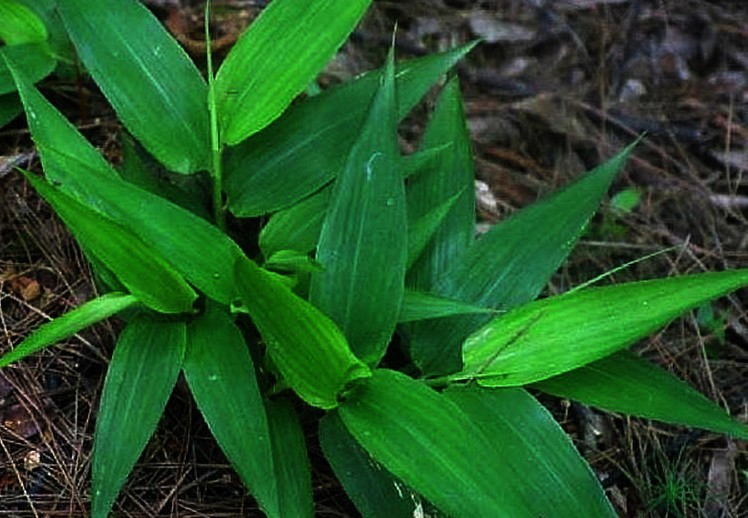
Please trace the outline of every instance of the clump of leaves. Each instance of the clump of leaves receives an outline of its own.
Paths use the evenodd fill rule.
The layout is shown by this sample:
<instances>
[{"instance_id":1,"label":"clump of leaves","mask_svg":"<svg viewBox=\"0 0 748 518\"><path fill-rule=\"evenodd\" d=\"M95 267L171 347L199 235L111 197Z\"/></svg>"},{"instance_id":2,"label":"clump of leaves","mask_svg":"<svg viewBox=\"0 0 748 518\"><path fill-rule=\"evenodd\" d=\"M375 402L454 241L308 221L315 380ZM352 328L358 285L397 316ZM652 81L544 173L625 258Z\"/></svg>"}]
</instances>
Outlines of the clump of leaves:
<instances>
[{"instance_id":1,"label":"clump of leaves","mask_svg":"<svg viewBox=\"0 0 748 518\"><path fill-rule=\"evenodd\" d=\"M26 178L53 207L82 245L108 293L41 327L0 359L2 367L115 313L127 320L106 376L96 428L92 467L92 516L106 515L153 431L178 377L183 375L216 440L259 505L270 516L312 516L313 509L309 463L293 396L328 412L318 425L323 451L352 500L365 516L410 516L423 505L456 516L614 516L614 512L592 471L548 412L534 398L528 387L605 409L747 437L748 429L686 384L624 349L686 311L748 283L748 270L738 270L583 289L535 301L571 249L631 151L631 147L563 189L506 219L475 241L473 164L457 78L445 82L419 152L405 158L397 151L397 124L432 86L472 45L396 65L391 54L383 68L289 106L347 37L370 4L365 0L274 0L240 38L215 75L208 59L207 81L155 18L137 0L59 0L59 11L81 60L141 148L127 145L123 167L116 171L38 91L13 54L2 53L19 91L46 176ZM226 217L243 218L271 214L258 237L262 255L253 261L227 232ZM382 363L391 347L402 348L406 361ZM250 321L262 339L260 343L241 330L237 320ZM207 192L200 190L207 172Z\"/></svg>"}]
</instances>

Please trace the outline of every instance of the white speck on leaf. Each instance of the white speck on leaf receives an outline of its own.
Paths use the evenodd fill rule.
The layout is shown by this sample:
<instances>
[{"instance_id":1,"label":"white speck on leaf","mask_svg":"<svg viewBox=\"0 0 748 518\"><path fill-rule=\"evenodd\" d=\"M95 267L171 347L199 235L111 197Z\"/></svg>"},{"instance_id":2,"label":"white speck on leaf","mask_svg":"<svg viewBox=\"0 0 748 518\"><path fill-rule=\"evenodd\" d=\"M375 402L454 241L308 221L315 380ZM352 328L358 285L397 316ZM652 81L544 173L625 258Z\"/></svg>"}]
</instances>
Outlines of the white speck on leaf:
<instances>
[{"instance_id":1,"label":"white speck on leaf","mask_svg":"<svg viewBox=\"0 0 748 518\"><path fill-rule=\"evenodd\" d=\"M375 161L378 157L382 156L382 152L375 152L370 158L367 163L366 166L366 177L367 181L371 181L372 176L373 172L373 165Z\"/></svg>"}]
</instances>

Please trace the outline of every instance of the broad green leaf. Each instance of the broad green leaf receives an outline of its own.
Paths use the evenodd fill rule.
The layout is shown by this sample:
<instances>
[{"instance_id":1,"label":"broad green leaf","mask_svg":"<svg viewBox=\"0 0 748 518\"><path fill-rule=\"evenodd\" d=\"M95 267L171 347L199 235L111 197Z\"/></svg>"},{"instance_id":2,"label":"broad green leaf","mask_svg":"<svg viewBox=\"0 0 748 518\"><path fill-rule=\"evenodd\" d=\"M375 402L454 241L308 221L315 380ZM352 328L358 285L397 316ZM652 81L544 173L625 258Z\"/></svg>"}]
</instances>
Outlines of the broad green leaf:
<instances>
[{"instance_id":1,"label":"broad green leaf","mask_svg":"<svg viewBox=\"0 0 748 518\"><path fill-rule=\"evenodd\" d=\"M537 467L530 463L522 471L505 471L507 466L501 448L509 445L494 442L493 436L487 438L479 424L474 422L455 402L422 383L395 371L375 370L372 376L356 384L337 410L346 428L371 456L395 476L449 515L494 518L498 516L540 516L533 508L539 504L536 500L547 495L536 495L536 499L528 501L523 487L524 479Z\"/></svg>"},{"instance_id":2,"label":"broad green leaf","mask_svg":"<svg viewBox=\"0 0 748 518\"><path fill-rule=\"evenodd\" d=\"M116 172L91 145L38 91L24 76L14 68L15 78L26 110L29 127L40 154L45 175L63 191L101 212L136 234L176 270L208 296L227 305L235 298L233 266L237 258L245 256L240 248L219 229L190 212L121 179Z\"/></svg>"},{"instance_id":3,"label":"broad green leaf","mask_svg":"<svg viewBox=\"0 0 748 518\"><path fill-rule=\"evenodd\" d=\"M612 181L632 150L630 145L626 150L561 190L525 208L498 224L474 243L441 275L431 291L435 294L505 311L535 299L553 274L570 252ZM410 351L413 359L423 372L430 374L442 374L460 370L460 344L471 333L489 320L484 314L446 318L427 326L422 326L411 337Z\"/></svg>"},{"instance_id":4,"label":"broad green leaf","mask_svg":"<svg viewBox=\"0 0 748 518\"><path fill-rule=\"evenodd\" d=\"M338 396L352 380L370 375L369 368L353 355L342 333L331 320L309 303L296 295L281 281L248 259L241 259L236 262L236 283L241 301L258 329L267 347L269 354L285 380L301 398L311 405L326 409L335 408L338 403Z\"/></svg>"},{"instance_id":5,"label":"broad green leaf","mask_svg":"<svg viewBox=\"0 0 748 518\"><path fill-rule=\"evenodd\" d=\"M28 77L31 83L37 82L47 76L54 70L55 64L55 59L51 54L48 45L44 42L40 43L33 43L0 47L0 55L11 61L20 70ZM13 77L9 68L4 60L0 60L0 95L7 94L15 91L16 87Z\"/></svg>"},{"instance_id":6,"label":"broad green leaf","mask_svg":"<svg viewBox=\"0 0 748 518\"><path fill-rule=\"evenodd\" d=\"M0 367L4 367L78 332L87 327L112 316L121 311L136 305L138 301L134 295L122 293L109 293L85 303L60 317L42 325L12 350L0 357Z\"/></svg>"},{"instance_id":7,"label":"broad green leaf","mask_svg":"<svg viewBox=\"0 0 748 518\"><path fill-rule=\"evenodd\" d=\"M398 323L411 322L421 320L441 318L448 316L481 313L488 313L492 314L496 312L491 309L473 305L452 299L441 297L425 292L421 292L410 290L405 290L401 307L398 319Z\"/></svg>"},{"instance_id":8,"label":"broad green leaf","mask_svg":"<svg viewBox=\"0 0 748 518\"><path fill-rule=\"evenodd\" d=\"M310 301L333 320L343 332L354 353L366 363L372 365L380 361L394 332L404 289L407 247L407 219L404 185L397 146L393 57L391 53L380 86L358 138L352 148L345 166L336 180L317 248L316 258L324 269L312 275Z\"/></svg>"},{"instance_id":9,"label":"broad green leaf","mask_svg":"<svg viewBox=\"0 0 748 518\"><path fill-rule=\"evenodd\" d=\"M80 59L130 132L158 159L175 172L189 173L207 168L210 159L209 130L206 83L193 63L179 45L144 5L136 0L59 0L58 8L71 39L75 45Z\"/></svg>"},{"instance_id":10,"label":"broad green leaf","mask_svg":"<svg viewBox=\"0 0 748 518\"><path fill-rule=\"evenodd\" d=\"M381 71L373 71L357 79L326 91L290 108L285 114L264 130L238 146L227 149L225 165L225 185L229 209L237 216L255 216L287 207L313 193L334 178L342 168L360 128L366 118L369 105L378 85ZM402 119L438 79L476 44L472 43L443 53L405 62L397 67L396 79L398 121Z\"/></svg>"},{"instance_id":11,"label":"broad green leaf","mask_svg":"<svg viewBox=\"0 0 748 518\"><path fill-rule=\"evenodd\" d=\"M280 516L275 480L270 428L255 373L252 360L241 332L226 313L211 305L205 313L190 323L187 329L187 346L183 368L185 377L197 405L217 442L241 478L244 484L270 516Z\"/></svg>"},{"instance_id":12,"label":"broad green leaf","mask_svg":"<svg viewBox=\"0 0 748 518\"><path fill-rule=\"evenodd\" d=\"M436 280L445 272L473 241L475 229L475 214L474 171L470 140L457 78L453 77L445 86L437 102L434 113L425 133L422 147L428 149L451 144L448 150L442 154L438 166L415 175L409 179L407 192L408 216L411 221L419 220L445 204L454 196L458 195L447 215L443 218L439 227L411 269L409 275L409 284L418 289L431 290Z\"/></svg>"},{"instance_id":13,"label":"broad green leaf","mask_svg":"<svg viewBox=\"0 0 748 518\"><path fill-rule=\"evenodd\" d=\"M322 449L336 476L343 486L347 495L353 502L364 518L414 518L419 499L391 474L368 455L345 428L337 413L328 413L319 422L319 438Z\"/></svg>"},{"instance_id":14,"label":"broad green leaf","mask_svg":"<svg viewBox=\"0 0 748 518\"><path fill-rule=\"evenodd\" d=\"M228 54L216 77L219 113L223 139L228 144L235 145L266 126L280 115L297 95L313 80L347 38L369 6L372 0L316 0L311 4L306 0L274 0L247 29Z\"/></svg>"},{"instance_id":15,"label":"broad green leaf","mask_svg":"<svg viewBox=\"0 0 748 518\"><path fill-rule=\"evenodd\" d=\"M464 373L456 374L456 378L474 378L483 386L515 386L542 380L560 374L605 357L632 344L668 323L686 311L710 300L726 294L748 284L748 269L627 283L599 288L590 288L529 303L495 319L471 335L463 344Z\"/></svg>"},{"instance_id":16,"label":"broad green leaf","mask_svg":"<svg viewBox=\"0 0 748 518\"><path fill-rule=\"evenodd\" d=\"M22 3L15 0L3 0L0 4L0 19L2 22L0 25L0 42L10 45L17 45L42 42L47 40L47 32L43 23L35 13Z\"/></svg>"},{"instance_id":17,"label":"broad green leaf","mask_svg":"<svg viewBox=\"0 0 748 518\"><path fill-rule=\"evenodd\" d=\"M23 112L23 106L20 99L16 93L0 94L0 128L1 128L10 122Z\"/></svg>"},{"instance_id":18,"label":"broad green leaf","mask_svg":"<svg viewBox=\"0 0 748 518\"><path fill-rule=\"evenodd\" d=\"M275 466L275 477L278 488L278 497L280 505L279 517L312 517L314 513L311 472L303 430L297 413L291 403L285 399L275 401L266 401L267 413L270 427Z\"/></svg>"},{"instance_id":19,"label":"broad green leaf","mask_svg":"<svg viewBox=\"0 0 748 518\"><path fill-rule=\"evenodd\" d=\"M595 475L574 447L568 436L549 412L524 390L519 388L499 389L487 389L474 386L452 386L443 395L457 405L490 441L494 448L494 456L483 457L479 462L495 461L492 465L496 475L522 497L525 507L505 515L518 516L522 515L533 516L576 517L580 516L615 517L616 513L607 499Z\"/></svg>"},{"instance_id":20,"label":"broad green leaf","mask_svg":"<svg viewBox=\"0 0 748 518\"><path fill-rule=\"evenodd\" d=\"M532 386L544 392L610 411L704 429L748 439L748 426L732 418L720 407L669 372L628 351L623 351L557 376L536 383Z\"/></svg>"},{"instance_id":21,"label":"broad green leaf","mask_svg":"<svg viewBox=\"0 0 748 518\"><path fill-rule=\"evenodd\" d=\"M73 198L53 187L44 180L36 177L29 173L26 178L36 190L52 207L77 239L108 268L113 272L116 276L141 302L157 311L165 313L178 313L190 311L197 296L195 292L179 274L152 252L150 248L133 233L101 214L89 208Z\"/></svg>"},{"instance_id":22,"label":"broad green leaf","mask_svg":"<svg viewBox=\"0 0 748 518\"><path fill-rule=\"evenodd\" d=\"M125 481L156 427L179 375L185 348L185 324L181 322L164 322L150 319L144 314L130 322L120 335L105 380L95 429L92 466L92 500L91 517L104 518L109 515L113 504Z\"/></svg>"}]
</instances>

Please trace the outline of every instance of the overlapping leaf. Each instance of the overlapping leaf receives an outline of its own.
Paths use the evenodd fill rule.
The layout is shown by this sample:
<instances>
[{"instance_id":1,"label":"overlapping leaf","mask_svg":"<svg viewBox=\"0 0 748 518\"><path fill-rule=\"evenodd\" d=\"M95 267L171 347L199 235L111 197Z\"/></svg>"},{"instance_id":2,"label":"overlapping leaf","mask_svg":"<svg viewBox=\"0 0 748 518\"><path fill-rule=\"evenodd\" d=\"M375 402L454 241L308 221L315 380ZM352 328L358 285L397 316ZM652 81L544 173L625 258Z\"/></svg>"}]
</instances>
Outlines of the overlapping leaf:
<instances>
[{"instance_id":1,"label":"overlapping leaf","mask_svg":"<svg viewBox=\"0 0 748 518\"><path fill-rule=\"evenodd\" d=\"M0 357L0 367L6 366L76 333L85 328L137 304L138 300L134 295L122 293L109 293L85 303L62 316L42 325L20 343L17 347Z\"/></svg>"},{"instance_id":2,"label":"overlapping leaf","mask_svg":"<svg viewBox=\"0 0 748 518\"><path fill-rule=\"evenodd\" d=\"M129 229L150 246L153 254L158 255L208 296L228 305L235 299L233 268L235 260L244 255L240 248L227 236L214 226L188 211L122 180L116 172L70 123L44 98L21 72L12 67L26 111L30 130L38 149L47 178L58 185L60 190L74 196L85 204L105 214L122 226Z\"/></svg>"},{"instance_id":3,"label":"overlapping leaf","mask_svg":"<svg viewBox=\"0 0 748 518\"><path fill-rule=\"evenodd\" d=\"M432 291L436 294L499 310L507 310L534 299L571 250L586 224L596 209L618 170L624 165L632 146L563 189L532 205L523 209L497 225L473 244L439 278ZM460 369L459 344L472 332L489 319L483 315L448 318L421 328L412 336L411 353L415 362L425 373L448 373ZM538 239L528 239L528 236L536 236L542 233Z\"/></svg>"},{"instance_id":4,"label":"overlapping leaf","mask_svg":"<svg viewBox=\"0 0 748 518\"><path fill-rule=\"evenodd\" d=\"M48 46L45 41L40 43L31 43L0 47L0 55L12 60L18 69L23 71L32 83L40 80L48 75L54 70L55 64L55 59L51 54ZM0 60L0 95L8 94L17 90L11 73L4 60Z\"/></svg>"},{"instance_id":5,"label":"overlapping leaf","mask_svg":"<svg viewBox=\"0 0 748 518\"><path fill-rule=\"evenodd\" d=\"M186 379L197 405L217 442L241 478L243 482L269 516L281 516L275 474L270 428L263 401L257 382L252 361L242 334L227 314L211 306L208 311L189 324L187 331L187 346L183 369Z\"/></svg>"},{"instance_id":6,"label":"overlapping leaf","mask_svg":"<svg viewBox=\"0 0 748 518\"><path fill-rule=\"evenodd\" d=\"M590 288L529 303L497 318L471 335L463 345L464 372L456 377L475 378L479 384L486 386L513 386L539 381L574 369L605 357L630 345L661 327L684 312L748 284L748 270L728 271L630 283L599 288Z\"/></svg>"},{"instance_id":7,"label":"overlapping leaf","mask_svg":"<svg viewBox=\"0 0 748 518\"><path fill-rule=\"evenodd\" d=\"M225 183L229 209L237 216L254 216L284 208L320 189L341 170L358 131L366 117L368 107L377 87L381 71L373 71L357 79L319 94L292 108L267 128L240 145L226 150ZM443 53L421 58L398 65L396 78L398 120L403 118L438 79L475 45L469 44Z\"/></svg>"},{"instance_id":8,"label":"overlapping leaf","mask_svg":"<svg viewBox=\"0 0 748 518\"><path fill-rule=\"evenodd\" d=\"M369 376L370 369L353 355L343 335L333 322L308 302L295 295L286 285L248 259L241 259L236 262L236 283L243 306L260 332L272 359L285 380L303 400L312 405L325 409L336 408L341 393L352 380Z\"/></svg>"},{"instance_id":9,"label":"overlapping leaf","mask_svg":"<svg viewBox=\"0 0 748 518\"><path fill-rule=\"evenodd\" d=\"M235 44L219 70L216 80L219 113L223 139L230 145L235 145L266 126L281 114L295 97L312 81L346 39L368 7L372 0L315 0L312 4L306 0L274 0L250 26Z\"/></svg>"},{"instance_id":10,"label":"overlapping leaf","mask_svg":"<svg viewBox=\"0 0 748 518\"><path fill-rule=\"evenodd\" d=\"M410 290L406 290L403 296L403 300L398 319L399 323L411 322L430 319L443 318L448 316L472 314L478 313L489 314L496 313L491 309L473 305L452 299L437 296L429 293Z\"/></svg>"},{"instance_id":11,"label":"overlapping leaf","mask_svg":"<svg viewBox=\"0 0 748 518\"><path fill-rule=\"evenodd\" d=\"M120 335L105 379L95 433L92 466L92 504L91 515L95 518L104 518L109 515L113 504L127 477L155 429L178 377L185 349L185 324L181 322L160 322L143 315L132 320Z\"/></svg>"},{"instance_id":12,"label":"overlapping leaf","mask_svg":"<svg viewBox=\"0 0 748 518\"><path fill-rule=\"evenodd\" d=\"M377 364L384 354L395 328L403 294L407 253L407 218L403 177L399 164L396 129L394 63L390 53L380 87L371 106L370 112L350 153L344 169L337 177L317 248L316 258L324 269L312 275L310 301L332 319L344 333L354 353L367 364Z\"/></svg>"},{"instance_id":13,"label":"overlapping leaf","mask_svg":"<svg viewBox=\"0 0 748 518\"><path fill-rule=\"evenodd\" d=\"M336 412L328 414L320 420L319 431L320 442L325 456L338 479L343 486L347 495L353 502L364 517L399 518L411 518L415 516L418 499L399 481L367 454L346 429Z\"/></svg>"},{"instance_id":14,"label":"overlapping leaf","mask_svg":"<svg viewBox=\"0 0 748 518\"><path fill-rule=\"evenodd\" d=\"M449 515L485 517L506 516L578 516L589 511L595 516L611 516L610 509L591 475L547 415L538 414L541 407L527 396L493 401L469 394L453 396L438 393L424 384L394 371L376 370L370 378L361 381L337 410L346 428L371 455L394 475ZM517 438L524 430L516 427L518 422L534 437L541 437L553 430L540 445ZM560 485L555 469L568 476L578 487ZM503 424L503 412L513 412L518 416ZM531 404L532 418L522 416ZM464 398L466 409L460 408ZM500 406L488 409L492 403Z\"/></svg>"},{"instance_id":15,"label":"overlapping leaf","mask_svg":"<svg viewBox=\"0 0 748 518\"><path fill-rule=\"evenodd\" d=\"M30 43L34 43L46 41L48 37L46 28L43 23L35 13L22 3L15 0L4 0L0 5L0 19L4 21L0 26L0 39L7 45L18 45Z\"/></svg>"},{"instance_id":16,"label":"overlapping leaf","mask_svg":"<svg viewBox=\"0 0 748 518\"><path fill-rule=\"evenodd\" d=\"M132 232L48 184L45 180L27 174L26 178L43 198L48 201L76 238L112 272L141 302L157 311L165 313L178 313L190 311L197 296L195 292L179 274L152 252L150 248Z\"/></svg>"},{"instance_id":17,"label":"overlapping leaf","mask_svg":"<svg viewBox=\"0 0 748 518\"><path fill-rule=\"evenodd\" d=\"M204 79L184 51L154 16L138 0L60 0L58 7L65 25L83 63L128 129L156 157L175 172L188 173L207 168L210 159L207 89Z\"/></svg>"},{"instance_id":18,"label":"overlapping leaf","mask_svg":"<svg viewBox=\"0 0 748 518\"><path fill-rule=\"evenodd\" d=\"M553 395L578 401L584 404L615 412L710 430L748 439L748 426L732 418L721 408L672 374L627 351L622 351L574 370L533 384L535 388Z\"/></svg>"}]
</instances>

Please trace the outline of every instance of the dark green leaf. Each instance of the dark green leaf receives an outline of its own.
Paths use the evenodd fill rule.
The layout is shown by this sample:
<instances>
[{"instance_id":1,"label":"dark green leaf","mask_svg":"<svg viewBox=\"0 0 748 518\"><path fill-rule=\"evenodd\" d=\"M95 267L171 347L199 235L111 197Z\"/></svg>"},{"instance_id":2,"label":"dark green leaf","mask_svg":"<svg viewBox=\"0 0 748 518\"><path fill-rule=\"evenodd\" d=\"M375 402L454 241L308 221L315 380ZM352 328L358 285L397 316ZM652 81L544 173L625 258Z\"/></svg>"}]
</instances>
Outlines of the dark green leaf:
<instances>
[{"instance_id":1,"label":"dark green leaf","mask_svg":"<svg viewBox=\"0 0 748 518\"><path fill-rule=\"evenodd\" d=\"M0 357L0 367L6 366L76 333L87 327L107 318L138 303L137 298L133 295L122 293L110 293L85 303L62 316L42 325L12 350Z\"/></svg>"},{"instance_id":2,"label":"dark green leaf","mask_svg":"<svg viewBox=\"0 0 748 518\"><path fill-rule=\"evenodd\" d=\"M204 79L184 51L152 14L138 0L59 0L59 9L65 25L83 63L128 129L156 157L175 172L188 173L207 168L210 157L207 89Z\"/></svg>"},{"instance_id":3,"label":"dark green leaf","mask_svg":"<svg viewBox=\"0 0 748 518\"><path fill-rule=\"evenodd\" d=\"M230 210L237 216L254 216L286 207L316 191L335 177L342 168L358 132L366 117L368 107L377 87L381 71L374 71L346 84L330 89L291 108L270 126L239 146L227 150L225 169L225 185ZM398 119L402 119L445 71L451 67L475 45L470 44L449 51L404 63L397 67L396 82L398 109Z\"/></svg>"},{"instance_id":4,"label":"dark green leaf","mask_svg":"<svg viewBox=\"0 0 748 518\"><path fill-rule=\"evenodd\" d=\"M28 115L29 127L40 154L46 176L63 191L101 212L136 234L176 270L211 298L228 305L235 299L233 266L237 258L245 256L240 248L220 230L197 216L163 199L122 180L116 172L70 123L45 99L21 73L14 69L15 78Z\"/></svg>"},{"instance_id":5,"label":"dark green leaf","mask_svg":"<svg viewBox=\"0 0 748 518\"><path fill-rule=\"evenodd\" d=\"M198 407L217 442L241 478L244 484L270 516L281 516L275 482L270 429L251 358L241 332L226 313L210 305L207 312L191 323L187 329L187 348L183 368L185 377Z\"/></svg>"},{"instance_id":6,"label":"dark green leaf","mask_svg":"<svg viewBox=\"0 0 748 518\"><path fill-rule=\"evenodd\" d=\"M380 88L371 106L370 113L353 147L343 170L336 180L317 249L316 258L324 269L312 275L310 301L332 319L343 332L356 355L369 365L380 362L386 350L395 328L403 294L407 253L407 218L404 186L397 146L393 57L390 55Z\"/></svg>"},{"instance_id":7,"label":"dark green leaf","mask_svg":"<svg viewBox=\"0 0 748 518\"><path fill-rule=\"evenodd\" d=\"M434 237L447 216L455 205L463 196L460 191L426 213L417 217L409 215L407 264L409 270L422 254Z\"/></svg>"},{"instance_id":8,"label":"dark green leaf","mask_svg":"<svg viewBox=\"0 0 748 518\"><path fill-rule=\"evenodd\" d=\"M26 178L43 198L48 201L76 238L112 272L141 302L157 311L165 313L178 313L190 311L197 295L181 276L157 256L153 254L150 248L133 233L48 184L45 180L35 177L29 173Z\"/></svg>"},{"instance_id":9,"label":"dark green leaf","mask_svg":"<svg viewBox=\"0 0 748 518\"><path fill-rule=\"evenodd\" d=\"M593 472L576 450L569 438L546 409L524 390L516 388L506 389L486 389L474 386L455 386L447 389L443 394L458 406L489 440L494 447L494 457L484 457L477 462L491 462L497 477L521 496L524 507L506 515L570 517L587 516L593 517L616 516Z\"/></svg>"},{"instance_id":10,"label":"dark green leaf","mask_svg":"<svg viewBox=\"0 0 748 518\"><path fill-rule=\"evenodd\" d=\"M280 115L290 103L316 76L344 42L370 4L371 0L316 0L312 5L306 0L274 0L249 27L233 47L217 74L216 83L223 140L230 145L235 145L266 126Z\"/></svg>"},{"instance_id":11,"label":"dark green leaf","mask_svg":"<svg viewBox=\"0 0 748 518\"><path fill-rule=\"evenodd\" d=\"M605 357L630 345L661 327L684 312L712 299L719 297L748 284L748 269L637 282L582 290L529 303L497 318L471 335L463 345L464 372L455 377L476 378L479 384L486 386L515 386L542 380L565 372Z\"/></svg>"},{"instance_id":12,"label":"dark green leaf","mask_svg":"<svg viewBox=\"0 0 748 518\"><path fill-rule=\"evenodd\" d=\"M322 270L321 265L307 255L298 252L294 250L280 250L269 257L263 267L274 270L296 273L301 272L318 272Z\"/></svg>"},{"instance_id":13,"label":"dark green leaf","mask_svg":"<svg viewBox=\"0 0 748 518\"><path fill-rule=\"evenodd\" d=\"M23 112L23 106L20 99L16 93L9 93L7 94L0 94L0 128L1 128L10 122Z\"/></svg>"},{"instance_id":14,"label":"dark green leaf","mask_svg":"<svg viewBox=\"0 0 748 518\"><path fill-rule=\"evenodd\" d=\"M368 367L353 355L343 335L333 322L313 306L293 293L284 283L248 259L241 259L236 262L236 283L243 305L261 334L271 357L286 381L306 403L322 408L329 409L338 406L338 396L351 380L371 375Z\"/></svg>"},{"instance_id":15,"label":"dark green leaf","mask_svg":"<svg viewBox=\"0 0 748 518\"><path fill-rule=\"evenodd\" d=\"M288 208L274 214L263 228L260 234L259 243L264 256L269 257L281 250L294 250L300 253L307 253L315 250L330 201L333 188L329 186Z\"/></svg>"},{"instance_id":16,"label":"dark green leaf","mask_svg":"<svg viewBox=\"0 0 748 518\"><path fill-rule=\"evenodd\" d=\"M706 429L748 439L748 427L729 416L724 410L669 372L627 351L623 351L560 375L546 379L532 385L541 391L607 410L656 420Z\"/></svg>"},{"instance_id":17,"label":"dark green leaf","mask_svg":"<svg viewBox=\"0 0 748 518\"><path fill-rule=\"evenodd\" d=\"M117 495L156 427L175 384L180 370L185 348L185 324L181 322L162 322L150 320L145 315L132 320L120 335L105 379L95 431L92 467L92 504L91 515L95 518L105 518L110 512Z\"/></svg>"},{"instance_id":18,"label":"dark green leaf","mask_svg":"<svg viewBox=\"0 0 748 518\"><path fill-rule=\"evenodd\" d=\"M448 316L478 313L496 313L491 309L473 305L452 299L443 298L426 292L419 292L410 290L406 290L403 297L403 301L398 319L399 323L430 319L441 318Z\"/></svg>"},{"instance_id":19,"label":"dark green leaf","mask_svg":"<svg viewBox=\"0 0 748 518\"><path fill-rule=\"evenodd\" d=\"M409 179L407 194L409 220L417 221L441 207L457 194L458 198L409 272L409 284L418 289L430 291L436 280L453 264L456 257L463 253L473 239L475 230L475 209L474 176L470 139L463 109L458 80L455 76L445 86L440 96L431 120L426 130L422 147L428 149L451 144L448 150L443 153L437 167L420 172Z\"/></svg>"},{"instance_id":20,"label":"dark green leaf","mask_svg":"<svg viewBox=\"0 0 748 518\"><path fill-rule=\"evenodd\" d=\"M538 502L528 502L520 487L527 473L536 467L530 464L522 471L519 483L512 484L519 474L513 471L508 477L503 471L504 459L501 451L459 407L448 398L423 384L395 371L375 370L372 377L362 380L351 390L346 399L338 408L338 412L347 429L371 456L394 475L446 513L456 516L490 517L505 516L539 516L530 512Z\"/></svg>"},{"instance_id":21,"label":"dark green leaf","mask_svg":"<svg viewBox=\"0 0 748 518\"><path fill-rule=\"evenodd\" d=\"M499 310L507 310L534 299L547 283L550 277L568 255L618 170L622 167L631 151L631 146L615 157L556 193L523 209L497 225L468 248L466 252L438 280L431 291L436 294ZM489 319L483 315L447 318L421 328L412 336L411 353L418 366L426 373L452 373L460 368L460 345L465 338Z\"/></svg>"},{"instance_id":22,"label":"dark green leaf","mask_svg":"<svg viewBox=\"0 0 748 518\"><path fill-rule=\"evenodd\" d=\"M362 515L367 518L414 518L419 498L412 494L401 482L396 479L384 468L373 460L352 437L345 428L337 413L329 413L319 421L319 438L325 456L348 496Z\"/></svg>"},{"instance_id":23,"label":"dark green leaf","mask_svg":"<svg viewBox=\"0 0 748 518\"><path fill-rule=\"evenodd\" d=\"M277 401L266 401L267 414L269 419L275 466L275 476L280 504L279 517L313 517L313 504L311 472L304 435L298 415L291 404L285 400Z\"/></svg>"}]
</instances>

